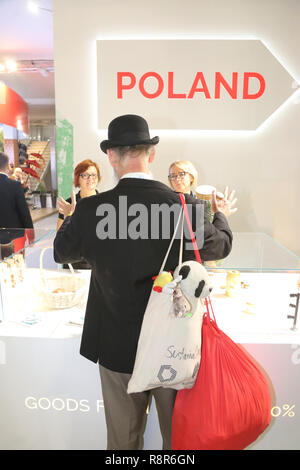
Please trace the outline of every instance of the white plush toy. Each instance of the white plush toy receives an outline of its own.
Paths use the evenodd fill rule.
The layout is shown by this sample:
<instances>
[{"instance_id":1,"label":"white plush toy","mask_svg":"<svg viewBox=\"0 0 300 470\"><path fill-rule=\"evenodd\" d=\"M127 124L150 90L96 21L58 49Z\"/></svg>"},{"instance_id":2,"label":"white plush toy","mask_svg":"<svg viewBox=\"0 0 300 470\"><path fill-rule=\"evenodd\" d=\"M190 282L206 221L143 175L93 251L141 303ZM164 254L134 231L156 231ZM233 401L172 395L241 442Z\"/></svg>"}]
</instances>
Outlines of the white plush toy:
<instances>
[{"instance_id":1,"label":"white plush toy","mask_svg":"<svg viewBox=\"0 0 300 470\"><path fill-rule=\"evenodd\" d=\"M178 317L192 316L196 310L200 298L204 298L209 296L212 290L211 281L206 270L203 265L196 261L186 261L179 267L177 267L174 273L174 281L168 285L165 286L166 290L172 283L173 291L173 298L172 315ZM173 287L174 282L176 285Z\"/></svg>"},{"instance_id":2,"label":"white plush toy","mask_svg":"<svg viewBox=\"0 0 300 470\"><path fill-rule=\"evenodd\" d=\"M179 267L177 267L174 273L174 279L178 276L182 276L182 281L181 279L180 286L184 295L189 299L194 298L204 298L209 296L212 290L212 286L210 278L207 271L203 265L196 261L186 261Z\"/></svg>"}]
</instances>

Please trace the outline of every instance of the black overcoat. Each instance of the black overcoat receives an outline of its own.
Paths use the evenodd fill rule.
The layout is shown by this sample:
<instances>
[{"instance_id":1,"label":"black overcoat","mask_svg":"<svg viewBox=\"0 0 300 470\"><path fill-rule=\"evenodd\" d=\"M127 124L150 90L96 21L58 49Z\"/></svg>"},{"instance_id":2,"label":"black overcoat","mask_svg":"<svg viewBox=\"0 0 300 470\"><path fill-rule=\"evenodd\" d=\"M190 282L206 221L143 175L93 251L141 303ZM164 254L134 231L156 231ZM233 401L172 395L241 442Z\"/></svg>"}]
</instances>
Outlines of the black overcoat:
<instances>
[{"instance_id":1,"label":"black overcoat","mask_svg":"<svg viewBox=\"0 0 300 470\"><path fill-rule=\"evenodd\" d=\"M0 227L13 228L33 228L33 224L29 209L25 198L23 188L20 182L11 179L4 174L0 174Z\"/></svg>"},{"instance_id":2,"label":"black overcoat","mask_svg":"<svg viewBox=\"0 0 300 470\"><path fill-rule=\"evenodd\" d=\"M174 232L174 220L171 224L170 235L161 230L157 239L157 227L153 227L153 217L150 216L153 206L165 204L171 206L177 204L178 212L181 207L179 195L164 184L153 180L133 178L122 178L114 189L80 200L72 217L67 217L57 234L54 243L54 254L56 262L65 263L75 262L83 256L92 266L91 278L80 351L83 356L113 371L131 373L133 369L139 335L144 313L153 283L152 277L158 273ZM202 227L196 227L195 209L201 202L192 197L186 195L186 202L193 210L191 215L194 230L204 230L204 240L199 245L202 261L222 259L230 253L232 244L232 234L226 218L221 212L217 212L211 224L204 210L199 211L203 214ZM179 237L174 243L169 256L166 269L173 270L178 265L179 247ZM195 259L194 252L185 245L183 260ZM138 218L145 207L149 215L148 221ZM103 231L110 230L110 238L103 239ZM130 233L129 238L124 231L124 224ZM105 227L105 221L109 220L110 227ZM138 232L142 235L138 238L133 235ZM151 236L145 237L146 228ZM138 226L140 221L144 227Z\"/></svg>"}]
</instances>

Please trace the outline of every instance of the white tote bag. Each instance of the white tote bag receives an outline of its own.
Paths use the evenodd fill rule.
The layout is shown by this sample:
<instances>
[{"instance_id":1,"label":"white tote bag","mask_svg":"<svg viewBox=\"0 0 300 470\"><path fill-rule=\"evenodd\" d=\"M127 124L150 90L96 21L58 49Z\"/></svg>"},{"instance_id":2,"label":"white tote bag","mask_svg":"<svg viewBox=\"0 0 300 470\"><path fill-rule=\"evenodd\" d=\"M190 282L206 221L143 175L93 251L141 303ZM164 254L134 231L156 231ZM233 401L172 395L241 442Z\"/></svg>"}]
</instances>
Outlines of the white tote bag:
<instances>
[{"instance_id":1,"label":"white tote bag","mask_svg":"<svg viewBox=\"0 0 300 470\"><path fill-rule=\"evenodd\" d=\"M201 350L201 332L204 309L201 299L196 297L189 299L190 305L188 310L183 308L179 314L176 310L177 303L175 298L181 295L180 281L169 284L160 293L152 289L142 323L133 373L128 385L127 393L135 393L159 387L172 388L178 390L186 388L190 388L194 385L200 364ZM208 278L205 268L196 261L182 263L183 233L183 225L184 217L181 211L171 242L160 270L162 274L182 216L181 240L179 258L179 264L174 274L175 281L181 267L186 264L194 264L205 272ZM188 278L182 282L189 283Z\"/></svg>"}]
</instances>

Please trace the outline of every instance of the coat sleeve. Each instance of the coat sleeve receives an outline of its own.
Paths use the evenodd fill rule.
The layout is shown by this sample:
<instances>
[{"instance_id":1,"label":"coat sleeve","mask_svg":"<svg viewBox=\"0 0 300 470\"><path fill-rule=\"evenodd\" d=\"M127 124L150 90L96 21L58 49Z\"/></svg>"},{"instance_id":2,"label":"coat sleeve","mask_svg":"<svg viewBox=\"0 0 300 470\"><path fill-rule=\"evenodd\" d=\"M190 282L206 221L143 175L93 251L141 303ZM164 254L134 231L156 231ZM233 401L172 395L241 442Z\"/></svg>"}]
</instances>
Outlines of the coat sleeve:
<instances>
[{"instance_id":1,"label":"coat sleeve","mask_svg":"<svg viewBox=\"0 0 300 470\"><path fill-rule=\"evenodd\" d=\"M68 216L65 218L63 223L58 231L54 240L54 258L55 262L60 263L73 263L81 261L82 241L82 235L81 228L83 225L83 218L84 214L81 205L80 201L76 206L75 210L72 216Z\"/></svg>"},{"instance_id":2,"label":"coat sleeve","mask_svg":"<svg viewBox=\"0 0 300 470\"><path fill-rule=\"evenodd\" d=\"M200 202L194 200L190 200L187 196L186 200L191 223L195 236L201 259L204 261L212 261L225 258L231 252L233 236L225 215L220 212L215 213L212 223L210 221L204 205ZM192 252L186 257L194 257L192 244L189 236L189 242L186 241L185 246L185 250ZM189 232L185 229L185 235Z\"/></svg>"},{"instance_id":3,"label":"coat sleeve","mask_svg":"<svg viewBox=\"0 0 300 470\"><path fill-rule=\"evenodd\" d=\"M208 217L204 222L204 241L202 249L200 249L200 255L204 261L209 261L223 259L229 255L231 251L232 247L233 236L225 215L221 212L217 212L214 216L212 223L209 222Z\"/></svg>"},{"instance_id":4,"label":"coat sleeve","mask_svg":"<svg viewBox=\"0 0 300 470\"><path fill-rule=\"evenodd\" d=\"M18 213L20 221L21 221L23 228L33 228L33 224L30 212L25 198L23 189L22 184L18 183L15 185L16 205L16 209Z\"/></svg>"}]
</instances>

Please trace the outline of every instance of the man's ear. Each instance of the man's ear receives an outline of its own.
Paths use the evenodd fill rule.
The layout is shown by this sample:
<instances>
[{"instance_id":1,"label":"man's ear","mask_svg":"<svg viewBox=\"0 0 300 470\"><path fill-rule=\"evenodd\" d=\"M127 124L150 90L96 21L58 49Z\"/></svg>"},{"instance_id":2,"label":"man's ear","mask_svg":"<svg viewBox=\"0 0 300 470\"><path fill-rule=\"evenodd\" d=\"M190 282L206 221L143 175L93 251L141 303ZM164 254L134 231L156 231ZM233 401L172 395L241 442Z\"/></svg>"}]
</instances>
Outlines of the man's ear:
<instances>
[{"instance_id":1,"label":"man's ear","mask_svg":"<svg viewBox=\"0 0 300 470\"><path fill-rule=\"evenodd\" d=\"M152 163L155 157L155 148L156 147L152 146L149 151L149 163Z\"/></svg>"},{"instance_id":2,"label":"man's ear","mask_svg":"<svg viewBox=\"0 0 300 470\"><path fill-rule=\"evenodd\" d=\"M107 149L107 155L110 163L112 167L115 167L117 162L118 162L118 157L116 153L111 149Z\"/></svg>"}]
</instances>

